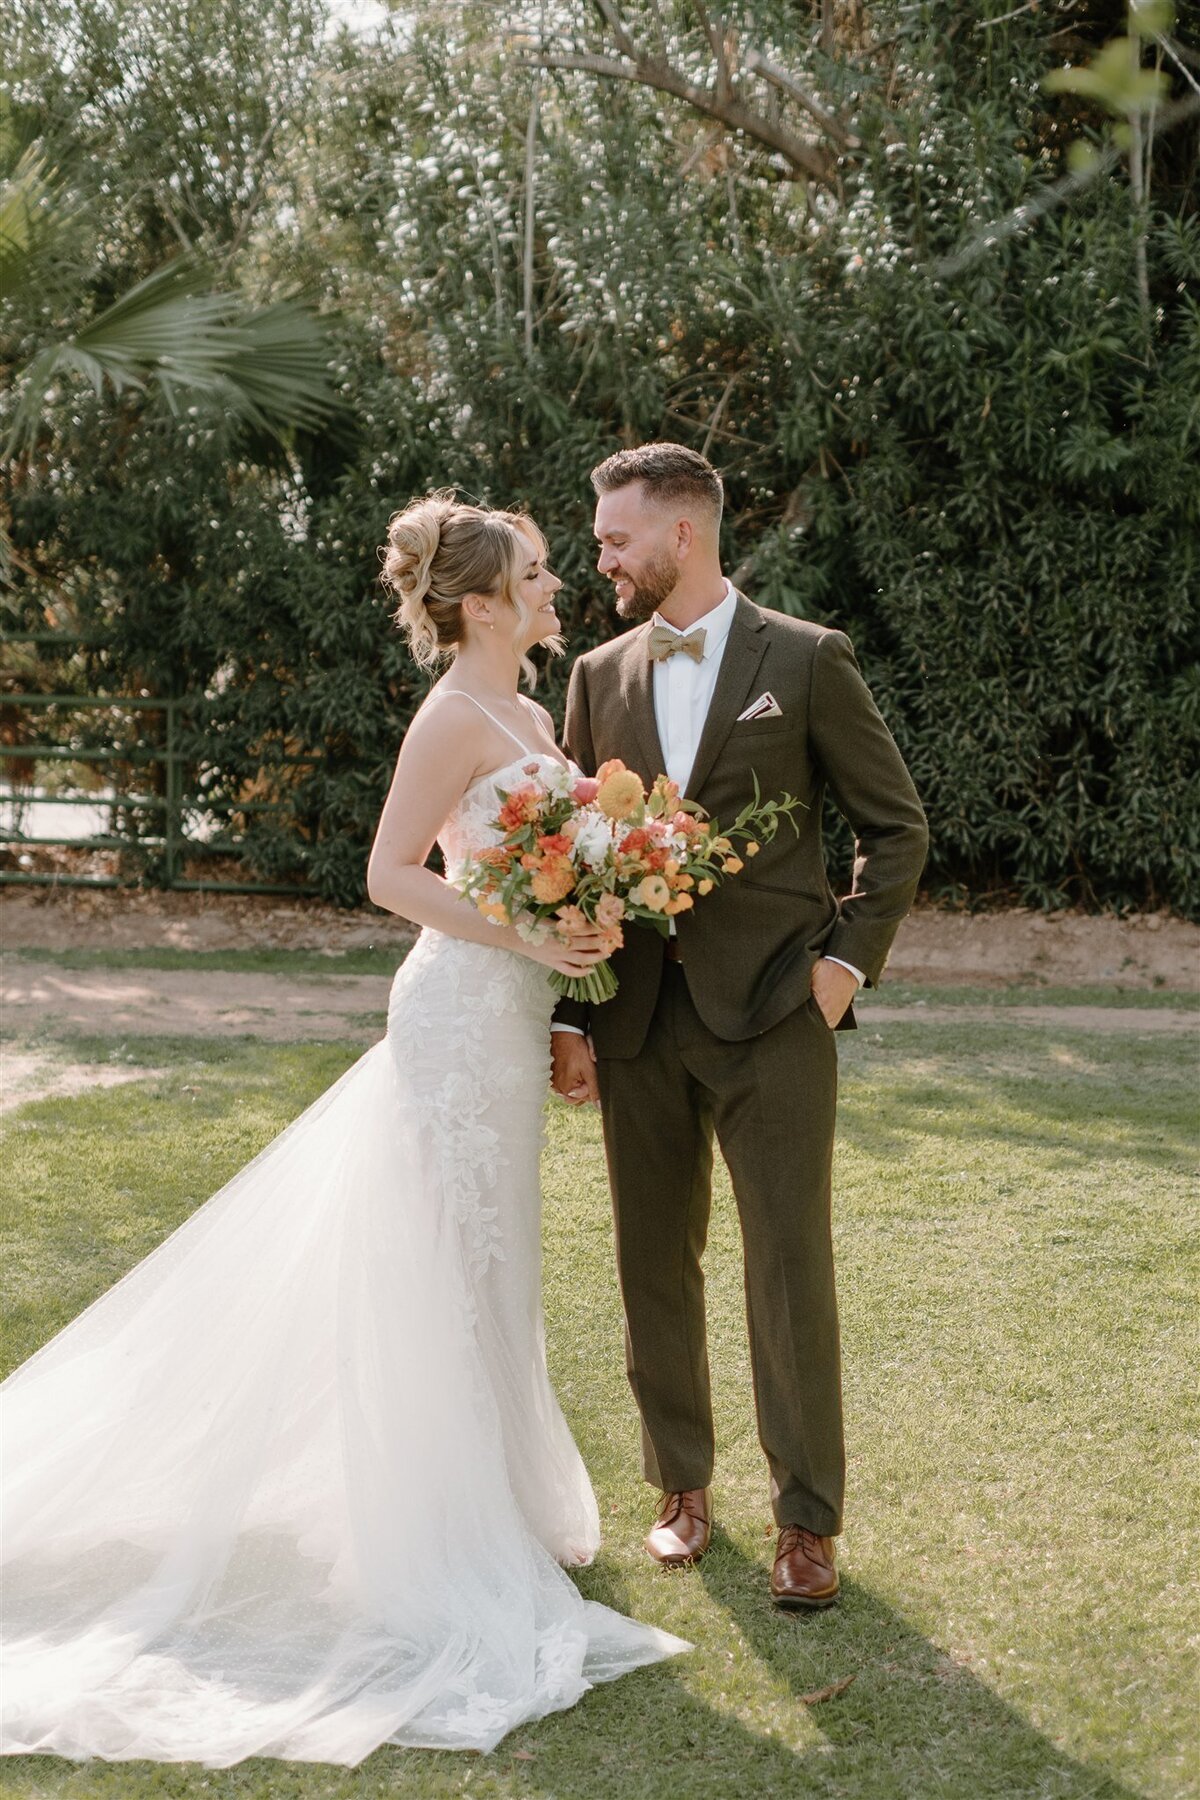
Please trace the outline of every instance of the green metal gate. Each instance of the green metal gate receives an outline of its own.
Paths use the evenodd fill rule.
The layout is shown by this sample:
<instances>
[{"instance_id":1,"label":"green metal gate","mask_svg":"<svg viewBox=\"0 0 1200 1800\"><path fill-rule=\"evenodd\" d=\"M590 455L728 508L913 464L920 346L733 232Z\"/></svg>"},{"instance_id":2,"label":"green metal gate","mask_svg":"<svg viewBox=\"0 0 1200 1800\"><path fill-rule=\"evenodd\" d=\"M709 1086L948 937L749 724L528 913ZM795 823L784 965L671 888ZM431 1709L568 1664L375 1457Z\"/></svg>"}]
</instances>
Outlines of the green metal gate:
<instances>
[{"instance_id":1,"label":"green metal gate","mask_svg":"<svg viewBox=\"0 0 1200 1800\"><path fill-rule=\"evenodd\" d=\"M31 765L36 779L27 784L8 778L0 791L0 808L12 809L11 822L0 821L0 883L108 888L134 885L145 879L143 870L117 874L82 874L10 866L22 853L49 848L126 853L131 861L149 858L158 864L152 885L170 890L301 895L315 891L309 885L195 878L187 869L206 856L241 857L245 843L238 837L189 833L188 820L209 819L215 811L244 815L287 812L282 800L213 801L197 789L184 742L184 719L207 704L205 695L136 696L6 691L0 686L0 709L22 723L28 717L43 727L29 738L18 732L0 744L0 763ZM126 788L140 771L162 770L159 781L137 791L66 792L38 789L37 766L57 764L108 767ZM79 837L25 832L17 821L19 812L32 806L76 806L109 811L115 827L104 833ZM63 742L65 732L54 728L54 712L70 715L105 714L117 722L143 721L132 743ZM65 650L99 646L96 639L57 633L3 633L0 644L49 645ZM315 755L274 757L272 767L311 766L320 759ZM119 826L122 818L132 820L148 813L156 815L152 830Z\"/></svg>"}]
</instances>

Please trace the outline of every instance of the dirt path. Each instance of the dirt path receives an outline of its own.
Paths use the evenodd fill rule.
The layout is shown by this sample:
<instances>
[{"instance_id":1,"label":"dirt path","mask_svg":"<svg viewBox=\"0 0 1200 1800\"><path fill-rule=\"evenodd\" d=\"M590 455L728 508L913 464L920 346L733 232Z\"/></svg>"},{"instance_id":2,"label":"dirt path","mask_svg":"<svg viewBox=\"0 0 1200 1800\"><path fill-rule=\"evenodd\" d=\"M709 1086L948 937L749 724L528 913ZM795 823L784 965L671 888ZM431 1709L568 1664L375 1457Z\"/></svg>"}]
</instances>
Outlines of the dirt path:
<instances>
[{"instance_id":1,"label":"dirt path","mask_svg":"<svg viewBox=\"0 0 1200 1800\"><path fill-rule=\"evenodd\" d=\"M381 976L297 976L262 973L104 970L66 971L54 964L7 958L0 966L0 1014L6 1031L54 1036L99 1035L106 1037L175 1035L205 1038L248 1034L268 1041L343 1040L350 1043L371 1043L383 1033L390 980ZM935 1005L919 1003L898 1007L870 1000L862 1004L859 1021L864 1025L973 1023L1118 1033L1195 1034L1199 1025L1194 1012L1139 1007Z\"/></svg>"},{"instance_id":2,"label":"dirt path","mask_svg":"<svg viewBox=\"0 0 1200 1800\"><path fill-rule=\"evenodd\" d=\"M932 984L1098 986L1196 991L1200 983L1200 927L1164 913L1147 913L1123 918L1067 913L1045 915L1020 908L968 915L921 906L901 926L888 968L892 980ZM252 896L65 890L4 889L0 891L0 946L35 950L176 948L184 950L269 949L349 950L374 945L401 948L411 941L411 929L394 917L367 908L348 912L314 902Z\"/></svg>"}]
</instances>

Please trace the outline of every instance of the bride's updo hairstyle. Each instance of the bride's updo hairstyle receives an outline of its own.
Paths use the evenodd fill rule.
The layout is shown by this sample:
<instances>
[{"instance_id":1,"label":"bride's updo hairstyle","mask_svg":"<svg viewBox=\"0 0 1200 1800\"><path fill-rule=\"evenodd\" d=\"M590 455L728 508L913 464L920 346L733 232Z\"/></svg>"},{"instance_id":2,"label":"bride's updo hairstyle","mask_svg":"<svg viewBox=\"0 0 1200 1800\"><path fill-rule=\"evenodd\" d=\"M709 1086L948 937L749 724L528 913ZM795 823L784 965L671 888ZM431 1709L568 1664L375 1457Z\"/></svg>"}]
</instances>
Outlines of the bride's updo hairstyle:
<instances>
[{"instance_id":1,"label":"bride's updo hairstyle","mask_svg":"<svg viewBox=\"0 0 1200 1800\"><path fill-rule=\"evenodd\" d=\"M406 635L415 661L427 668L452 655L466 636L461 602L468 593L502 599L511 606L519 619L524 612L517 585L531 558L530 540L539 546L538 554L545 555L546 544L532 521L515 514L462 503L449 491L439 491L414 501L391 517L382 558L382 580L399 601L393 618Z\"/></svg>"}]
</instances>

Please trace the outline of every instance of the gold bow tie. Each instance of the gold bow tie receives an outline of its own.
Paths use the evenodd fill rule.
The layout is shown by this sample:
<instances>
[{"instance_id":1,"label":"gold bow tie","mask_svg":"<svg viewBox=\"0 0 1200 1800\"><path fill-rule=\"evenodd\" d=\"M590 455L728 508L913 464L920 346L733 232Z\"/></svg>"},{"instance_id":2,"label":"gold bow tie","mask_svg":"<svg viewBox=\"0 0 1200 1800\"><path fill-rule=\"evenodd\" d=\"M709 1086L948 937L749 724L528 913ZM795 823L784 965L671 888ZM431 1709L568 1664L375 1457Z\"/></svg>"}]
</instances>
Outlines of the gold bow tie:
<instances>
[{"instance_id":1,"label":"gold bow tie","mask_svg":"<svg viewBox=\"0 0 1200 1800\"><path fill-rule=\"evenodd\" d=\"M684 636L663 624L651 628L648 639L648 651L651 661L663 661L678 652L683 652L699 663L703 658L706 635L705 628L699 628Z\"/></svg>"}]
</instances>

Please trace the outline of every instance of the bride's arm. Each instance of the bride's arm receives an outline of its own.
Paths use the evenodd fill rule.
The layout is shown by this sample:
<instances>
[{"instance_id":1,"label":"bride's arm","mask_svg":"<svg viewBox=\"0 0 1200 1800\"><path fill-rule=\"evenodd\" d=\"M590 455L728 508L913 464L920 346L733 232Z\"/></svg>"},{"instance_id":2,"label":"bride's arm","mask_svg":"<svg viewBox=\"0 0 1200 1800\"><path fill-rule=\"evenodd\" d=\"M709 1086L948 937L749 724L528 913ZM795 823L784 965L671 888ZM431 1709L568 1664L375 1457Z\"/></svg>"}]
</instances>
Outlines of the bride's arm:
<instances>
[{"instance_id":1,"label":"bride's arm","mask_svg":"<svg viewBox=\"0 0 1200 1800\"><path fill-rule=\"evenodd\" d=\"M553 939L538 947L526 943L512 926L491 924L448 882L424 866L439 830L465 791L487 745L487 729L464 719L465 710L439 705L414 721L405 737L368 861L367 889L370 899L378 906L420 925L476 943L508 949L567 974L585 974L597 959L598 934L574 937L569 948Z\"/></svg>"}]
</instances>

